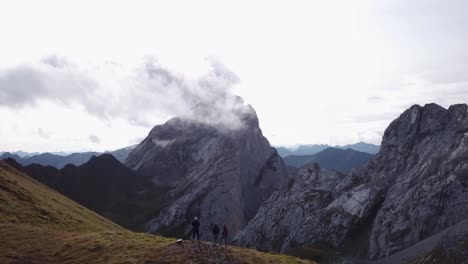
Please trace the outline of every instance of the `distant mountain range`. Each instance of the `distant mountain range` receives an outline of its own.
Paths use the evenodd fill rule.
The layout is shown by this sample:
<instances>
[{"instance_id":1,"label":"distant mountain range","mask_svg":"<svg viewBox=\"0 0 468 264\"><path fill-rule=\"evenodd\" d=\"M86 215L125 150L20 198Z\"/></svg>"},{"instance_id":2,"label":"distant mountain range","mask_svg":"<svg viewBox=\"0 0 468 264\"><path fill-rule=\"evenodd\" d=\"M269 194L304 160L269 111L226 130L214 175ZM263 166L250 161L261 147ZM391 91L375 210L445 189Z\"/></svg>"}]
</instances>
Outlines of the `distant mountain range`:
<instances>
[{"instance_id":1,"label":"distant mountain range","mask_svg":"<svg viewBox=\"0 0 468 264\"><path fill-rule=\"evenodd\" d=\"M0 160L11 158L16 160L20 165L26 166L32 164L39 164L45 166L52 166L60 169L64 167L69 164L72 164L76 166L80 166L90 160L90 158L94 156L98 156L104 154L100 152L90 152L74 153L63 155L61 154L66 154L65 152L43 153L31 153L20 151L14 152L3 152L0 156ZM130 151L134 149L136 145L133 145L128 147L119 149L114 151L104 152L111 154L122 163L125 161Z\"/></svg>"},{"instance_id":2,"label":"distant mountain range","mask_svg":"<svg viewBox=\"0 0 468 264\"><path fill-rule=\"evenodd\" d=\"M21 151L5 152L0 151L0 160L8 158L13 158L19 163L24 166L35 163L47 166L52 166L60 169L61 168L68 164L73 164L77 166L84 164L93 156L98 156L104 153L100 152L81 152L77 153L61 152L48 152L44 153L36 152L27 152L19 150ZM358 143L341 146L334 146L323 144L300 145L296 148L280 147L276 147L277 152L281 157L292 156L314 155L328 148L341 149L343 150L350 149L361 152L372 154L376 154L379 150L381 146L360 142ZM124 164L128 155L137 145L133 145L128 147L123 148L112 151L103 152L112 154L117 159ZM310 157L292 157L285 160L288 166L299 167L298 163L305 165L302 161L310 159Z\"/></svg>"},{"instance_id":3,"label":"distant mountain range","mask_svg":"<svg viewBox=\"0 0 468 264\"><path fill-rule=\"evenodd\" d=\"M333 146L325 144L320 144L300 145L296 148L290 147L276 147L277 150L280 156L285 157L291 155L312 155L331 147L345 150L350 149L371 154L375 154L379 152L381 146L362 142L358 142L358 143L341 146Z\"/></svg>"},{"instance_id":4,"label":"distant mountain range","mask_svg":"<svg viewBox=\"0 0 468 264\"><path fill-rule=\"evenodd\" d=\"M291 155L284 157L286 165L298 168L302 167L309 163L318 163L322 167L328 169L333 169L345 173L349 172L351 169L360 167L364 165L371 159L375 156L368 153L358 151L351 149L342 149L329 147L324 150L312 155Z\"/></svg>"},{"instance_id":5,"label":"distant mountain range","mask_svg":"<svg viewBox=\"0 0 468 264\"><path fill-rule=\"evenodd\" d=\"M14 154L23 158L30 157L42 154L44 153L38 152L27 152L21 150L17 151L11 151L7 153ZM73 154L73 152L66 152L60 151L58 152L48 152L51 154L62 156ZM0 155L1 155L8 152L0 151Z\"/></svg>"}]
</instances>

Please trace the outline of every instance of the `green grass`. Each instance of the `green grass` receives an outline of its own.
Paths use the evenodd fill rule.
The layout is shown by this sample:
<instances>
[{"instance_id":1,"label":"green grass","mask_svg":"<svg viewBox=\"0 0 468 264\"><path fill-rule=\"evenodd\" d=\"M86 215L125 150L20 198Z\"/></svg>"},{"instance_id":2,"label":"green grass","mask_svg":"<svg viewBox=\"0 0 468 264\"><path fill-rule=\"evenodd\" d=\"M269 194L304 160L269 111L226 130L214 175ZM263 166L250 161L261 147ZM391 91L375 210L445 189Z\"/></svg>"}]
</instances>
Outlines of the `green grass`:
<instances>
[{"instance_id":1,"label":"green grass","mask_svg":"<svg viewBox=\"0 0 468 264\"><path fill-rule=\"evenodd\" d=\"M261 252L253 250L230 246L226 249L208 242L194 243L185 240L182 245L176 244L174 239L146 234L131 232L121 227L76 203L0 161L0 263L147 263L244 263L248 264L281 263L289 264L310 263L314 262L302 260L289 256Z\"/></svg>"}]
</instances>

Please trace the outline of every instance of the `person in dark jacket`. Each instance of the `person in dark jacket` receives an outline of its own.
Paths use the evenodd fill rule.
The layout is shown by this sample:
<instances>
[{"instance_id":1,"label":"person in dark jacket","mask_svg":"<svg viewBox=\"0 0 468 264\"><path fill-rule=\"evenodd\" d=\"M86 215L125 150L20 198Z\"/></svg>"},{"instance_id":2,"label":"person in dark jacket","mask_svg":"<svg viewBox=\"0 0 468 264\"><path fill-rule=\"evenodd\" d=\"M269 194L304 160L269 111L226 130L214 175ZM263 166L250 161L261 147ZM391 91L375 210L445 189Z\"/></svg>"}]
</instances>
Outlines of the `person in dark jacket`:
<instances>
[{"instance_id":1,"label":"person in dark jacket","mask_svg":"<svg viewBox=\"0 0 468 264\"><path fill-rule=\"evenodd\" d=\"M213 228L212 229L213 239L216 244L218 241L218 237L220 230L220 229L217 224L214 224Z\"/></svg>"},{"instance_id":2,"label":"person in dark jacket","mask_svg":"<svg viewBox=\"0 0 468 264\"><path fill-rule=\"evenodd\" d=\"M200 240L199 237L199 230L200 222L199 222L197 217L195 217L194 221L192 223L192 242L195 238L195 235L197 235L198 242Z\"/></svg>"},{"instance_id":3,"label":"person in dark jacket","mask_svg":"<svg viewBox=\"0 0 468 264\"><path fill-rule=\"evenodd\" d=\"M225 248L227 248L228 236L228 230L226 225L224 224L223 226L221 239L220 240L220 245L222 245L222 242L224 239L225 243Z\"/></svg>"}]
</instances>

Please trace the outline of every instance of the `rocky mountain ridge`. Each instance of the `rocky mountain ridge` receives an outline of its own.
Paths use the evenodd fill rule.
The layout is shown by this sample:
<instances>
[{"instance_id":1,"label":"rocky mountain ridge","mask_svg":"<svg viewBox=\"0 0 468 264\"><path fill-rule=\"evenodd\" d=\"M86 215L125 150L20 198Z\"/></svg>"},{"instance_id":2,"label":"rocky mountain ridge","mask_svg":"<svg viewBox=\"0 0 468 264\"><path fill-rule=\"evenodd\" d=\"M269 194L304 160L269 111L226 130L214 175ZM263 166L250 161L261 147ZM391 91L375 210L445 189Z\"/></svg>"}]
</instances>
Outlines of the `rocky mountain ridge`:
<instances>
[{"instance_id":1,"label":"rocky mountain ridge","mask_svg":"<svg viewBox=\"0 0 468 264\"><path fill-rule=\"evenodd\" d=\"M407 110L388 127L384 134L380 152L364 167L353 171L325 189L321 179L329 172L308 166L301 170L296 178L290 181L290 188L302 188L293 193L285 187L271 196L244 230L235 239L238 244L261 249L286 252L303 247L322 245L359 257L377 259L390 256L446 228L465 220L468 216L468 108L467 104L453 105L448 110L434 104L428 104L423 107L416 105ZM295 229L284 232L283 225L292 225ZM335 180L337 176L331 175L324 178Z\"/></svg>"},{"instance_id":2,"label":"rocky mountain ridge","mask_svg":"<svg viewBox=\"0 0 468 264\"><path fill-rule=\"evenodd\" d=\"M345 150L348 149L353 149L353 150L367 153L372 154L376 154L379 150L381 146L362 142L358 142L358 143L343 145L342 146L338 145L332 146L334 145L322 144L315 144L299 145L295 147L283 147L277 146L276 148L280 156L284 157L292 155L300 156L301 155L312 155L322 151L328 148L336 148Z\"/></svg>"},{"instance_id":3,"label":"rocky mountain ridge","mask_svg":"<svg viewBox=\"0 0 468 264\"><path fill-rule=\"evenodd\" d=\"M135 147L134 145L127 147L102 153L100 152L84 152L74 153L63 155L56 154L52 153L40 153L12 152L13 153L7 152L0 153L0 160L11 158L15 159L19 163L24 166L32 164L39 164L45 166L52 166L60 169L64 167L69 164L72 164L76 166L79 166L87 162L94 156L98 156L107 153L111 154L121 162L125 162L126 159L131 150Z\"/></svg>"}]
</instances>

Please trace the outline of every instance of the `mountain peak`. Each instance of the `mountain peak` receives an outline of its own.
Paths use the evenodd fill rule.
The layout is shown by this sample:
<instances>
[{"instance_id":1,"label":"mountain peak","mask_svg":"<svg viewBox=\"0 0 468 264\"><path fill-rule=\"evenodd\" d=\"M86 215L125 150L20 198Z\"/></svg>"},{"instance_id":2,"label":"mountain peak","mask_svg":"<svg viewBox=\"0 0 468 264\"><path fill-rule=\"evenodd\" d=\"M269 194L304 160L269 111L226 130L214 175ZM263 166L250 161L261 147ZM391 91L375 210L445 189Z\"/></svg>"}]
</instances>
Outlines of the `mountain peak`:
<instances>
[{"instance_id":1,"label":"mountain peak","mask_svg":"<svg viewBox=\"0 0 468 264\"><path fill-rule=\"evenodd\" d=\"M173 230L178 228L187 229L184 223L196 216L203 219L228 224L232 233L237 233L255 213L260 205L286 178L286 169L282 160L263 135L258 125L258 118L252 107L248 105L243 105L232 112L242 122L242 126L227 127L219 123L180 117L173 118L162 125L155 126L150 133L129 155L126 162L127 166L143 175L151 178L153 182L159 186L170 189L168 196L172 198L165 209L147 223L148 231L153 232L164 231L171 235ZM231 214L226 211L235 212L235 217ZM205 227L207 233L209 227Z\"/></svg>"},{"instance_id":2,"label":"mountain peak","mask_svg":"<svg viewBox=\"0 0 468 264\"><path fill-rule=\"evenodd\" d=\"M393 121L385 131L382 142L382 148L392 149L397 145L400 152L408 151L413 145L415 141L421 141L427 136L446 132L450 134L450 131L447 126L453 126L454 131L458 131L467 127L468 127L467 106L466 104L451 105L448 110L434 103L430 103L423 106L414 105L402 113L397 119Z\"/></svg>"},{"instance_id":3,"label":"mountain peak","mask_svg":"<svg viewBox=\"0 0 468 264\"><path fill-rule=\"evenodd\" d=\"M112 171L118 172L119 173L124 171L128 171L131 169L129 169L112 155L113 154L106 153L99 155L98 156L94 155L89 159L89 161L78 167L83 168L97 167L104 168L112 168Z\"/></svg>"},{"instance_id":4,"label":"mountain peak","mask_svg":"<svg viewBox=\"0 0 468 264\"><path fill-rule=\"evenodd\" d=\"M407 260L423 251L447 249L452 250L453 245L466 243L467 226L465 222L460 229L453 226L464 222L468 216L466 205L467 167L468 107L463 104L452 106L446 109L436 104L428 104L423 106L415 105L402 113L385 131L380 152L363 167L353 170L349 174L318 192L328 180L320 181L320 176L306 166L298 172L301 177L296 177L288 186L274 193L271 197L259 210L257 215L237 238L240 244L267 250L287 251L296 248L300 250L324 244L344 252L354 252L362 250L361 256L371 259L386 258L400 251ZM453 227L452 232L460 235L445 236L441 241L442 233ZM419 253L406 250L418 243L424 243L418 246ZM356 238L360 238L365 246L361 248L355 244ZM388 263L400 263L402 258L394 259ZM294 191L295 186L304 187L301 192ZM307 214L298 212L304 212L302 208L307 208ZM291 226L298 227L286 232ZM271 222L275 223L275 228L271 228ZM423 241L430 238L430 244ZM321 153L328 153L329 149Z\"/></svg>"},{"instance_id":5,"label":"mountain peak","mask_svg":"<svg viewBox=\"0 0 468 264\"><path fill-rule=\"evenodd\" d=\"M120 163L112 154L108 153L103 153L105 154L97 155L93 155L90 159L89 161L100 162L118 163Z\"/></svg>"}]
</instances>

